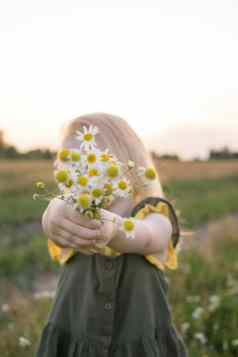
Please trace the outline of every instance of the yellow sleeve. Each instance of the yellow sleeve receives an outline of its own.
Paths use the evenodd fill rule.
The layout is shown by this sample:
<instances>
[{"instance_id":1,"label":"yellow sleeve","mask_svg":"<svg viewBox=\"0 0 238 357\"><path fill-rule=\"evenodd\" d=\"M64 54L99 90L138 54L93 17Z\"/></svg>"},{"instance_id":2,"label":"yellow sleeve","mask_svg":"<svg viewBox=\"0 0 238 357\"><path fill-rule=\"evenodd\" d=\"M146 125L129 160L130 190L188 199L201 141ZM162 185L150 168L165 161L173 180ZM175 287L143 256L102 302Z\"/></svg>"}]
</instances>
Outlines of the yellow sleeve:
<instances>
[{"instance_id":1,"label":"yellow sleeve","mask_svg":"<svg viewBox=\"0 0 238 357\"><path fill-rule=\"evenodd\" d=\"M51 257L54 261L56 261L62 265L68 261L76 252L73 248L63 248L59 246L55 243L52 240L48 239L48 250ZM107 256L116 256L121 255L121 253L108 246L103 246L105 247L102 247L100 252L99 254Z\"/></svg>"},{"instance_id":2,"label":"yellow sleeve","mask_svg":"<svg viewBox=\"0 0 238 357\"><path fill-rule=\"evenodd\" d=\"M154 265L158 268L164 271L166 267L167 268L175 270L178 266L177 253L175 247L178 241L178 236L179 232L178 227L179 226L175 227L175 223L177 223L176 218L171 221L173 229L173 233L171 238L168 244L168 251L167 260L164 262L160 261L159 257L156 256L156 254L146 255L144 256L150 263ZM145 200L142 201L146 202L142 205L142 208L137 209L134 217L138 219L144 219L148 214L152 212L156 212L164 215L171 219L171 204L168 204L168 201L164 199L163 200L154 198ZM173 214L175 214L174 212L173 210Z\"/></svg>"},{"instance_id":3,"label":"yellow sleeve","mask_svg":"<svg viewBox=\"0 0 238 357\"><path fill-rule=\"evenodd\" d=\"M72 248L64 248L59 246L50 239L48 239L48 250L51 257L54 261L56 261L62 265L63 264L71 257L76 253L74 249Z\"/></svg>"}]
</instances>

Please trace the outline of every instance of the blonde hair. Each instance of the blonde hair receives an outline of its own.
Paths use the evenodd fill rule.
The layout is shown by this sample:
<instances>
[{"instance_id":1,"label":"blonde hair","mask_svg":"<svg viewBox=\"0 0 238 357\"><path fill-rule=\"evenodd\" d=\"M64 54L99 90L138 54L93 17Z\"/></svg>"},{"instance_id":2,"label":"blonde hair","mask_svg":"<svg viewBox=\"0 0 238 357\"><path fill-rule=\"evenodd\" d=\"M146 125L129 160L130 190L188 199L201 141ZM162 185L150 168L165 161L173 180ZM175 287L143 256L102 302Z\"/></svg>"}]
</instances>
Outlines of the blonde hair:
<instances>
[{"instance_id":1,"label":"blonde hair","mask_svg":"<svg viewBox=\"0 0 238 357\"><path fill-rule=\"evenodd\" d=\"M132 128L128 125L127 121L120 117L115 115L104 113L91 113L74 118L68 122L62 127L61 134L61 146L68 148L78 148L80 144L75 135L76 130L82 130L84 125L85 126L89 127L89 125L98 126L99 132L96 136L96 145L102 150L108 148L110 152L116 156L121 162L125 163L129 160L134 161L136 166L153 167L156 171L158 175L158 179L154 181L148 188L142 187L142 178L136 174L134 169L129 170L127 176L131 183L134 189L134 195L133 197L136 203L146 197L151 196L155 196L164 197L163 191L161 185L158 172L149 153L146 149L142 141Z\"/></svg>"}]
</instances>

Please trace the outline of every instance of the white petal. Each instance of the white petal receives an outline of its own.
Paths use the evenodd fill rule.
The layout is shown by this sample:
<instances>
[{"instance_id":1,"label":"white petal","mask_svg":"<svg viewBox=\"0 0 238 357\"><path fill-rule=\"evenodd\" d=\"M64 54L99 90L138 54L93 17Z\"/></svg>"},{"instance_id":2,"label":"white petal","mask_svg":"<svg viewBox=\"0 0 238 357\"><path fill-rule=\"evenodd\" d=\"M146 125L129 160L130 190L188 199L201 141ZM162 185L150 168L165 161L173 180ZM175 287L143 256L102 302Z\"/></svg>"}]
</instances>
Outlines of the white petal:
<instances>
[{"instance_id":1,"label":"white petal","mask_svg":"<svg viewBox=\"0 0 238 357\"><path fill-rule=\"evenodd\" d=\"M84 134L88 132L88 130L86 126L83 126L83 128Z\"/></svg>"}]
</instances>

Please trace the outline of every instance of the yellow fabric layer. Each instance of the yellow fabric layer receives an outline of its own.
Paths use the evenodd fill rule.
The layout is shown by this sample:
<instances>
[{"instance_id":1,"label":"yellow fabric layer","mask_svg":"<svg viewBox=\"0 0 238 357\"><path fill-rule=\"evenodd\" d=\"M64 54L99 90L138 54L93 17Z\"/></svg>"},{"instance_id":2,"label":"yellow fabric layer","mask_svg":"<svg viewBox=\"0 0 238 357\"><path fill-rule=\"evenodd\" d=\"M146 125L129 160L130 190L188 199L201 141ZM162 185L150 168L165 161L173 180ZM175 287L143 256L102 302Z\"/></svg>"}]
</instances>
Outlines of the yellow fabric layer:
<instances>
[{"instance_id":1,"label":"yellow fabric layer","mask_svg":"<svg viewBox=\"0 0 238 357\"><path fill-rule=\"evenodd\" d=\"M144 256L149 262L157 267L162 270L165 270L165 267L175 270L178 266L177 255L176 250L173 246L172 238L171 240L170 238L168 245L167 259L165 262L161 262L160 260L155 254L151 255L146 255ZM151 204L146 204L143 208L139 210L135 216L135 218L140 219L144 219L149 213L154 212L162 214L168 217L169 217L169 209L168 205L164 202L160 201L154 206Z\"/></svg>"},{"instance_id":2,"label":"yellow fabric layer","mask_svg":"<svg viewBox=\"0 0 238 357\"><path fill-rule=\"evenodd\" d=\"M171 239L168 245L168 256L166 261L162 263L159 259L155 254L151 255L144 255L145 259L158 268L162 270L166 267L170 269L176 269L178 264L177 263L177 255ZM52 259L59 262L61 264L63 264L69 260L76 252L73 248L64 248L60 247L52 241L53 240L48 239L48 247L49 253ZM169 215L169 209L166 203L162 202L158 202L154 207L152 204L147 204L136 213L135 218L138 219L144 219L148 214L152 212L156 212L164 215L168 217ZM122 254L116 251L112 248L108 246L104 246L106 247L101 248L100 254L108 256L118 256Z\"/></svg>"},{"instance_id":3,"label":"yellow fabric layer","mask_svg":"<svg viewBox=\"0 0 238 357\"><path fill-rule=\"evenodd\" d=\"M48 239L48 250L50 255L53 260L57 261L61 264L63 264L76 253L76 250L72 248L66 248L60 247L52 241L53 240ZM121 255L121 253L116 251L110 247L108 246L104 246L106 247L101 248L99 255L100 254L108 256L116 256Z\"/></svg>"}]
</instances>

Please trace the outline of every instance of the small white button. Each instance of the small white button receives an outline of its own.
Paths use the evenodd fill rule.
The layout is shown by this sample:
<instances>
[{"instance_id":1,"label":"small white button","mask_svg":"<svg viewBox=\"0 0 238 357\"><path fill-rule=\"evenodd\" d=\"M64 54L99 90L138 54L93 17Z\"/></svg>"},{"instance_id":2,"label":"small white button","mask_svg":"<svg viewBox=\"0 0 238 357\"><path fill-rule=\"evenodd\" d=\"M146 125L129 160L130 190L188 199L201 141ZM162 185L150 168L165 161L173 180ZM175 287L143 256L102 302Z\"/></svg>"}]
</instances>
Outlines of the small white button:
<instances>
[{"instance_id":1,"label":"small white button","mask_svg":"<svg viewBox=\"0 0 238 357\"><path fill-rule=\"evenodd\" d=\"M106 304L105 302L104 308L107 310L111 310L112 308L112 303L111 302L107 302Z\"/></svg>"}]
</instances>

